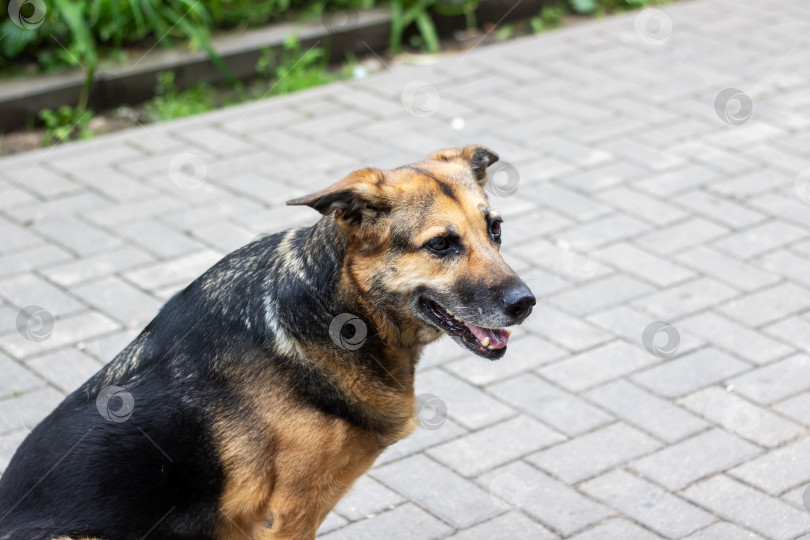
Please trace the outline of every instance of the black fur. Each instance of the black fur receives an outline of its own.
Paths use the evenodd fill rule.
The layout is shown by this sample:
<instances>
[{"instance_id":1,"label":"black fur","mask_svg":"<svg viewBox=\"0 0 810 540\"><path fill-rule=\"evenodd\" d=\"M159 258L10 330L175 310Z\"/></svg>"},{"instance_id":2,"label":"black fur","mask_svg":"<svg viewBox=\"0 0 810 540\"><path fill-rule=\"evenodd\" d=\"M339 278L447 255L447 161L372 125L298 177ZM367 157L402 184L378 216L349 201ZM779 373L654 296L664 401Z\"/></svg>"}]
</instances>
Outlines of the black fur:
<instances>
[{"instance_id":1,"label":"black fur","mask_svg":"<svg viewBox=\"0 0 810 540\"><path fill-rule=\"evenodd\" d=\"M218 517L218 501L223 485L223 470L212 435L212 424L223 417L247 423L252 419L241 404L235 381L265 369L278 373L279 384L292 388L304 407L312 407L366 429L385 430L385 424L349 400L312 366L273 353L274 334L267 322L265 300L272 296L283 309L274 310L280 324L293 337L311 343L330 344L329 323L335 315L348 311L363 316L359 306L339 303L336 291L345 253L345 240L333 217L326 217L311 227L269 236L232 253L168 301L151 323L118 356L66 399L27 436L0 479L0 540L39 540L61 535L85 535L120 540L133 538L208 539ZM368 337L361 354L340 350L347 361L359 363L368 379L383 385L397 385L384 366L383 344L368 319ZM118 424L103 417L96 408L98 392L110 385L122 387L134 397L132 417ZM305 278L288 268L280 254L282 241L304 270Z\"/></svg>"}]
</instances>

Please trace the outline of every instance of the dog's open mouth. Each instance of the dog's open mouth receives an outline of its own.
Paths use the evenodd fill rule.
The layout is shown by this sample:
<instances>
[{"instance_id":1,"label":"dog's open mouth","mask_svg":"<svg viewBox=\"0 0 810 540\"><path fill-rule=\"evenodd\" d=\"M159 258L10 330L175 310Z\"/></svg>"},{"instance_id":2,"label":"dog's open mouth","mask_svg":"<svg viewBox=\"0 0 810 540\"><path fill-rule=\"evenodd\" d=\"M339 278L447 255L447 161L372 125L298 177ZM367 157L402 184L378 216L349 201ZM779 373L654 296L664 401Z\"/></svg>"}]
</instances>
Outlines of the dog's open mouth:
<instances>
[{"instance_id":1,"label":"dog's open mouth","mask_svg":"<svg viewBox=\"0 0 810 540\"><path fill-rule=\"evenodd\" d=\"M509 337L511 333L507 328L484 328L465 321L433 301L422 298L421 302L423 310L435 324L473 352L485 358L493 360L502 357L505 352Z\"/></svg>"}]
</instances>

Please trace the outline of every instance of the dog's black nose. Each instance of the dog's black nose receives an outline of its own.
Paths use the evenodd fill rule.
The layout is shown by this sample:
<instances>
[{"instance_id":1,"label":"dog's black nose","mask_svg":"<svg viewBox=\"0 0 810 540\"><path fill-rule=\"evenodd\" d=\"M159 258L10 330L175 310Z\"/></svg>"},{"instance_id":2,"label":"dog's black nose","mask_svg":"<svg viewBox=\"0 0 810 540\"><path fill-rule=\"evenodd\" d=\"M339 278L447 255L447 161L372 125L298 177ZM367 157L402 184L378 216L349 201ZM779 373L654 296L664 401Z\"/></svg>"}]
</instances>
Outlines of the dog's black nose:
<instances>
[{"instance_id":1,"label":"dog's black nose","mask_svg":"<svg viewBox=\"0 0 810 540\"><path fill-rule=\"evenodd\" d=\"M536 303L536 299L529 289L525 284L513 288L507 292L504 298L504 304L506 313L515 319L519 319L525 317L530 313L531 309Z\"/></svg>"}]
</instances>

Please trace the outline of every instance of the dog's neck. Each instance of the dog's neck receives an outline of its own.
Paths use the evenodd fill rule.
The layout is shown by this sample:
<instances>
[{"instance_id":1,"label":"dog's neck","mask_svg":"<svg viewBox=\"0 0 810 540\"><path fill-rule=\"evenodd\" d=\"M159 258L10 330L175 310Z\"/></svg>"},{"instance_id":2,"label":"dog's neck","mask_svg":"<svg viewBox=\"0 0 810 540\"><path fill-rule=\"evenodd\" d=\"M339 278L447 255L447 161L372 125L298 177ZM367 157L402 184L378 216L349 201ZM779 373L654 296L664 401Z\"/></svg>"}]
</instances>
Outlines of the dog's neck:
<instances>
[{"instance_id":1,"label":"dog's neck","mask_svg":"<svg viewBox=\"0 0 810 540\"><path fill-rule=\"evenodd\" d=\"M275 256L277 260L272 278L275 284L268 292L268 326L281 346L288 345L293 348L300 348L303 344L315 343L332 354L342 356L349 362L361 362L379 371L381 378L396 386L412 386L413 371L424 344L420 343L407 333L403 333L386 309L375 304L352 277L348 267L351 263L351 235L337 224L333 216L326 216L311 227L287 231L278 243ZM351 315L363 322L353 329L365 335L342 340L341 327ZM279 306L297 306L292 310L279 310Z\"/></svg>"}]
</instances>

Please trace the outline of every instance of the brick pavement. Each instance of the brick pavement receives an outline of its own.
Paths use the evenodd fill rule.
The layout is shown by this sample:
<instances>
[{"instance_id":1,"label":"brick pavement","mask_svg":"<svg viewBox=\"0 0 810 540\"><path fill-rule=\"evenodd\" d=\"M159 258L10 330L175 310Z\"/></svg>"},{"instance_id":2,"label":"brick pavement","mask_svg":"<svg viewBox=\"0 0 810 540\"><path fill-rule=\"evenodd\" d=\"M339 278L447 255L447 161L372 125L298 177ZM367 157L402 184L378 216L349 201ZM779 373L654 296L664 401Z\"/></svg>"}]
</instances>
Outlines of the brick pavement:
<instances>
[{"instance_id":1,"label":"brick pavement","mask_svg":"<svg viewBox=\"0 0 810 540\"><path fill-rule=\"evenodd\" d=\"M420 365L416 392L439 396L448 417L389 449L322 525L323 539L495 539L810 538L810 514L802 502L810 477L810 185L809 1L782 0L702 0L666 6L662 12L633 13L445 57L432 66L403 66L358 80L0 160L0 470L31 427L132 338L169 296L227 252L264 233L315 220L311 210L284 207L284 201L335 180L355 167L403 165L441 147L482 142L515 168L501 170L493 202L505 215L504 252L541 298L535 314L517 333L505 360L492 364L470 356L448 340L431 347Z\"/></svg>"}]
</instances>

